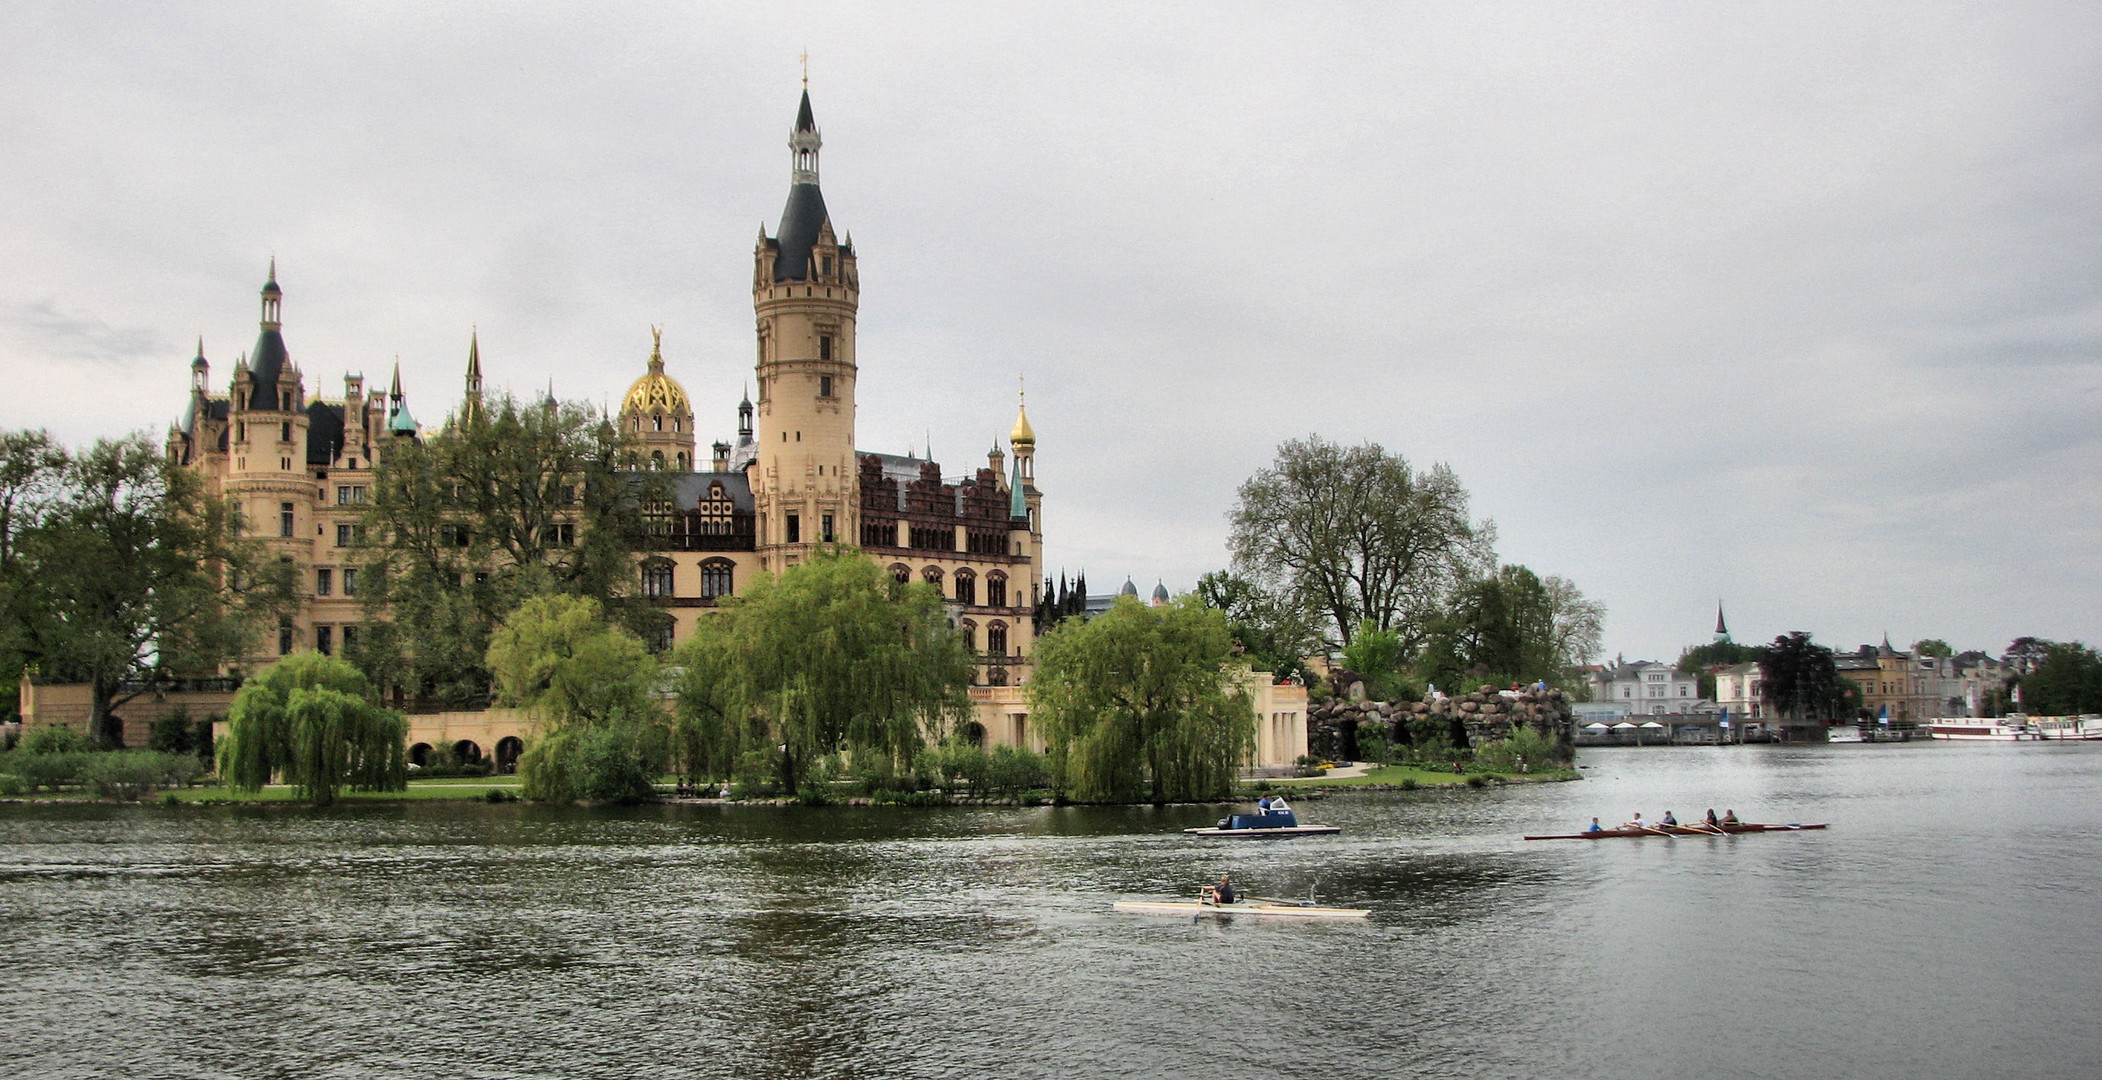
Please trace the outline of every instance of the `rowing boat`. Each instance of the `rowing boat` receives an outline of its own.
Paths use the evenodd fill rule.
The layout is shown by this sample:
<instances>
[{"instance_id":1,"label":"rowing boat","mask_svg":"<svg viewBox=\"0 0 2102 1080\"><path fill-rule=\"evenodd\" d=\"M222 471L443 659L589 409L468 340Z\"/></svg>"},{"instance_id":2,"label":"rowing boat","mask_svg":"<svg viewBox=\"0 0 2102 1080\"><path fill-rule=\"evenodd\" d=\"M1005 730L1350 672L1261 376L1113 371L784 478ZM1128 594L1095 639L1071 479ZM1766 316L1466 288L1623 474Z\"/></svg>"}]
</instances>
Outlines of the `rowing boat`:
<instances>
[{"instance_id":1,"label":"rowing boat","mask_svg":"<svg viewBox=\"0 0 2102 1080\"><path fill-rule=\"evenodd\" d=\"M1335 826L1298 823L1295 812L1281 798L1274 798L1268 807L1254 814L1237 814L1221 819L1215 827L1186 828L1184 832L1189 835L1206 837L1255 838L1278 838L1294 836L1335 834L1341 831Z\"/></svg>"},{"instance_id":2,"label":"rowing boat","mask_svg":"<svg viewBox=\"0 0 2102 1080\"><path fill-rule=\"evenodd\" d=\"M1235 916L1239 915L1334 919L1365 918L1371 913L1366 909L1347 909L1283 903L1243 902L1222 905L1191 901L1122 901L1114 903L1114 910L1129 913L1201 917L1206 916Z\"/></svg>"},{"instance_id":3,"label":"rowing boat","mask_svg":"<svg viewBox=\"0 0 2102 1080\"><path fill-rule=\"evenodd\" d=\"M1702 825L1690 826L1681 825L1648 827L1637 829L1624 827L1572 834L1538 835L1524 836L1525 840L1583 839L1587 840L1652 836L1712 836L1724 834L1825 830L1829 824L1736 823L1713 826Z\"/></svg>"}]
</instances>

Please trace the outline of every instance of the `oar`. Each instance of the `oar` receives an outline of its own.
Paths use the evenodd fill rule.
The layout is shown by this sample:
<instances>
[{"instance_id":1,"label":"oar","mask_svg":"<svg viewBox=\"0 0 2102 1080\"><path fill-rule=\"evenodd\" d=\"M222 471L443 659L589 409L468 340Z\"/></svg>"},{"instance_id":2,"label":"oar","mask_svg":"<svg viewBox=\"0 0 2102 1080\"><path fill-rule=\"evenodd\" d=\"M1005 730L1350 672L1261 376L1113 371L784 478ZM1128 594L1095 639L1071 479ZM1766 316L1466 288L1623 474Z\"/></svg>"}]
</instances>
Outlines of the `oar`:
<instances>
[{"instance_id":1,"label":"oar","mask_svg":"<svg viewBox=\"0 0 2102 1080\"><path fill-rule=\"evenodd\" d=\"M1250 901L1267 903L1286 906L1315 907L1313 900L1287 899L1249 895L1246 899Z\"/></svg>"}]
</instances>

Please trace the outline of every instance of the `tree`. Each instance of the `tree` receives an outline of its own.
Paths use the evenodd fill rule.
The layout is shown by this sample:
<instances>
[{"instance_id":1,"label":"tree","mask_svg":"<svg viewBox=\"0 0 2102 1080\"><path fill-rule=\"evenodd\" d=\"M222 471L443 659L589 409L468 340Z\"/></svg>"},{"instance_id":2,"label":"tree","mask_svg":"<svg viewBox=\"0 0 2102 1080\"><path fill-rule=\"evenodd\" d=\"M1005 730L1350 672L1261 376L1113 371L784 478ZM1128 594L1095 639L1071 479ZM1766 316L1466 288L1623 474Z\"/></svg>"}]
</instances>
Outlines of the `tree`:
<instances>
[{"instance_id":1,"label":"tree","mask_svg":"<svg viewBox=\"0 0 2102 1080\"><path fill-rule=\"evenodd\" d=\"M2102 712L2102 654L2076 641L2051 645L2044 657L2032 672L2019 677L2024 709L2035 715L2066 715Z\"/></svg>"},{"instance_id":2,"label":"tree","mask_svg":"<svg viewBox=\"0 0 2102 1080\"><path fill-rule=\"evenodd\" d=\"M902 585L853 549L824 549L776 576L763 576L698 630L679 650L679 743L713 768L749 749L772 748L783 789L795 795L805 764L844 751L877 755L908 769L929 740L939 741L969 713L968 685L976 658L944 615L940 593L925 583Z\"/></svg>"},{"instance_id":3,"label":"tree","mask_svg":"<svg viewBox=\"0 0 2102 1080\"><path fill-rule=\"evenodd\" d=\"M1362 622L1399 634L1407 652L1420 648L1432 618L1456 586L1493 566L1493 526L1468 521L1468 496L1450 469L1442 464L1418 473L1405 460L1372 443L1346 448L1312 436L1283 443L1273 464L1241 484L1231 516L1230 548L1234 572L1297 607L1318 614L1322 633L1338 646L1347 645Z\"/></svg>"},{"instance_id":4,"label":"tree","mask_svg":"<svg viewBox=\"0 0 2102 1080\"><path fill-rule=\"evenodd\" d=\"M1763 650L1760 659L1763 698L1783 717L1798 720L1831 718L1843 714L1848 707L1832 650L1813 642L1809 634L1798 631L1779 636Z\"/></svg>"},{"instance_id":5,"label":"tree","mask_svg":"<svg viewBox=\"0 0 2102 1080\"><path fill-rule=\"evenodd\" d=\"M1947 658L1954 656L1954 651L1948 643L1941 639L1922 639L1915 642L1912 647L1914 654L1920 657Z\"/></svg>"},{"instance_id":6,"label":"tree","mask_svg":"<svg viewBox=\"0 0 2102 1080\"><path fill-rule=\"evenodd\" d=\"M1724 640L1686 648L1682 652L1675 666L1682 673L1696 676L1698 681L1697 693L1705 700L1714 700L1716 692L1715 671L1720 668L1759 660L1762 648Z\"/></svg>"},{"instance_id":7,"label":"tree","mask_svg":"<svg viewBox=\"0 0 2102 1080\"><path fill-rule=\"evenodd\" d=\"M157 680L215 673L223 662L247 653L264 627L290 606L295 588L290 562L271 558L259 543L241 538L231 504L206 492L198 475L167 461L142 435L97 443L76 455L67 455L33 433L14 437L0 451L14 455L0 480L0 498L7 498L4 579L8 645L21 661L35 664L48 677L86 683L91 689L90 730L99 746L120 746L123 726L114 710Z\"/></svg>"},{"instance_id":8,"label":"tree","mask_svg":"<svg viewBox=\"0 0 2102 1080\"><path fill-rule=\"evenodd\" d=\"M1083 800L1169 800L1220 798L1230 793L1233 775L1253 751L1256 716L1230 665L1234 648L1224 615L1187 596L1158 609L1124 597L1108 612L1084 623L1066 623L1039 641L1035 655L1036 672L1028 688L1036 719L1048 741L1057 784Z\"/></svg>"},{"instance_id":9,"label":"tree","mask_svg":"<svg viewBox=\"0 0 2102 1080\"><path fill-rule=\"evenodd\" d=\"M1304 683L1307 672L1304 659L1320 645L1309 614L1248 580L1226 571L1212 571L1201 576L1195 592L1206 606L1225 613L1233 639L1255 665L1279 678L1297 678Z\"/></svg>"},{"instance_id":10,"label":"tree","mask_svg":"<svg viewBox=\"0 0 2102 1080\"><path fill-rule=\"evenodd\" d=\"M1369 622L1359 627L1351 643L1342 650L1345 666L1363 681L1371 698L1384 700L1402 696L1421 696L1403 694L1400 679L1406 658L1398 634L1373 627Z\"/></svg>"},{"instance_id":11,"label":"tree","mask_svg":"<svg viewBox=\"0 0 2102 1080\"><path fill-rule=\"evenodd\" d=\"M2019 675L2033 671L2046 660L2057 643L2047 639L2029 636L2015 638L2002 656L2002 662Z\"/></svg>"},{"instance_id":12,"label":"tree","mask_svg":"<svg viewBox=\"0 0 2102 1080\"><path fill-rule=\"evenodd\" d=\"M651 544L651 516L667 511L665 475L623 469L631 444L614 425L584 403L527 404L499 395L424 441L399 443L380 460L363 526L369 547L363 563L368 626L351 658L376 681L454 704L470 702L489 692L493 679L485 663L493 629L532 596L558 594L593 599L613 621L646 638L659 632L666 617L638 597L639 572L632 552Z\"/></svg>"},{"instance_id":13,"label":"tree","mask_svg":"<svg viewBox=\"0 0 2102 1080\"><path fill-rule=\"evenodd\" d=\"M1544 580L1523 565L1505 565L1495 574L1469 583L1457 590L1442 617L1435 622L1417 665L1420 676L1453 687L1470 678L1497 684L1547 682L1562 686L1572 681L1575 667L1587 661L1599 651L1604 606L1585 598L1572 583L1553 575Z\"/></svg>"},{"instance_id":14,"label":"tree","mask_svg":"<svg viewBox=\"0 0 2102 1080\"><path fill-rule=\"evenodd\" d=\"M502 703L535 711L542 727L520 761L526 796L541 801L635 801L649 796L665 761L669 719L655 697L661 669L639 638L622 627L610 625L597 601L577 596L546 595L529 598L494 631L486 659Z\"/></svg>"},{"instance_id":15,"label":"tree","mask_svg":"<svg viewBox=\"0 0 2102 1080\"><path fill-rule=\"evenodd\" d=\"M227 736L218 743L218 771L237 790L257 791L279 774L297 789L299 796L321 806L333 803L339 791L405 791L407 721L400 713L379 706L365 677L345 660L315 653L299 653L281 660L244 684L229 707Z\"/></svg>"}]
</instances>

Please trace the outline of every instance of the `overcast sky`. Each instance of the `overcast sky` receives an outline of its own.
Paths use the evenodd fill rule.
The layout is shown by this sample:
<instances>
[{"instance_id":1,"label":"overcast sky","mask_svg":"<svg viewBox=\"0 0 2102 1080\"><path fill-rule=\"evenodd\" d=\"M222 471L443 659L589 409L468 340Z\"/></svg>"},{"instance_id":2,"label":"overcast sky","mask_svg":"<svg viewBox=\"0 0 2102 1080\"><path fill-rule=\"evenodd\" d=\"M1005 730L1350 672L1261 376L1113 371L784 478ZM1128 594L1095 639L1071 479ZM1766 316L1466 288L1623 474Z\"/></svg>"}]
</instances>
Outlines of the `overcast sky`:
<instances>
[{"instance_id":1,"label":"overcast sky","mask_svg":"<svg viewBox=\"0 0 2102 1080\"><path fill-rule=\"evenodd\" d=\"M861 255L859 444L874 451L934 450L952 476L975 466L1013 420L1016 376L1027 374L1052 572L1086 570L1097 592L1130 578L1182 591L1220 565L1236 486L1295 436L1376 442L1420 465L1449 462L1499 533L1502 559L1569 578L1607 606L1607 652L1666 659L1707 638L1720 597L1739 641L1801 628L1836 646L1932 637L1997 652L2019 633L2102 642L2102 7L2092 4L1074 5L1068 8L635 4L44 4L15 0L0 14L0 427L46 426L69 443L166 427L179 414L199 333L219 389L256 336L256 291L276 254L288 345L314 393L340 398L346 370L382 382L398 355L412 412L431 424L456 403L471 326L492 384L617 403L662 324L668 369L696 399L703 440L729 436L752 362L751 245L782 211L801 54L807 47L828 206Z\"/></svg>"}]
</instances>

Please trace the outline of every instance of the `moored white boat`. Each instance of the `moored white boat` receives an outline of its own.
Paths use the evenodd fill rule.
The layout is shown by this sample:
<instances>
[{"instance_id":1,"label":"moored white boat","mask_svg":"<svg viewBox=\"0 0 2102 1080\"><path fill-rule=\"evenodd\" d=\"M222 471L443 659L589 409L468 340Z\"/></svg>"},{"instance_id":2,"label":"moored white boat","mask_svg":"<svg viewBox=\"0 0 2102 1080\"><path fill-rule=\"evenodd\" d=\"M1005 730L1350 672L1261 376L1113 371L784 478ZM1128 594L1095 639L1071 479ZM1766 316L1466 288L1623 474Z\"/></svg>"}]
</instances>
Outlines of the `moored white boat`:
<instances>
[{"instance_id":1,"label":"moored white boat","mask_svg":"<svg viewBox=\"0 0 2102 1080\"><path fill-rule=\"evenodd\" d=\"M1929 735L1935 739L1959 741L2036 741L2042 737L2023 720L2018 718L2007 718L2003 720L1985 719L1944 719L1933 722L1929 727Z\"/></svg>"}]
</instances>

